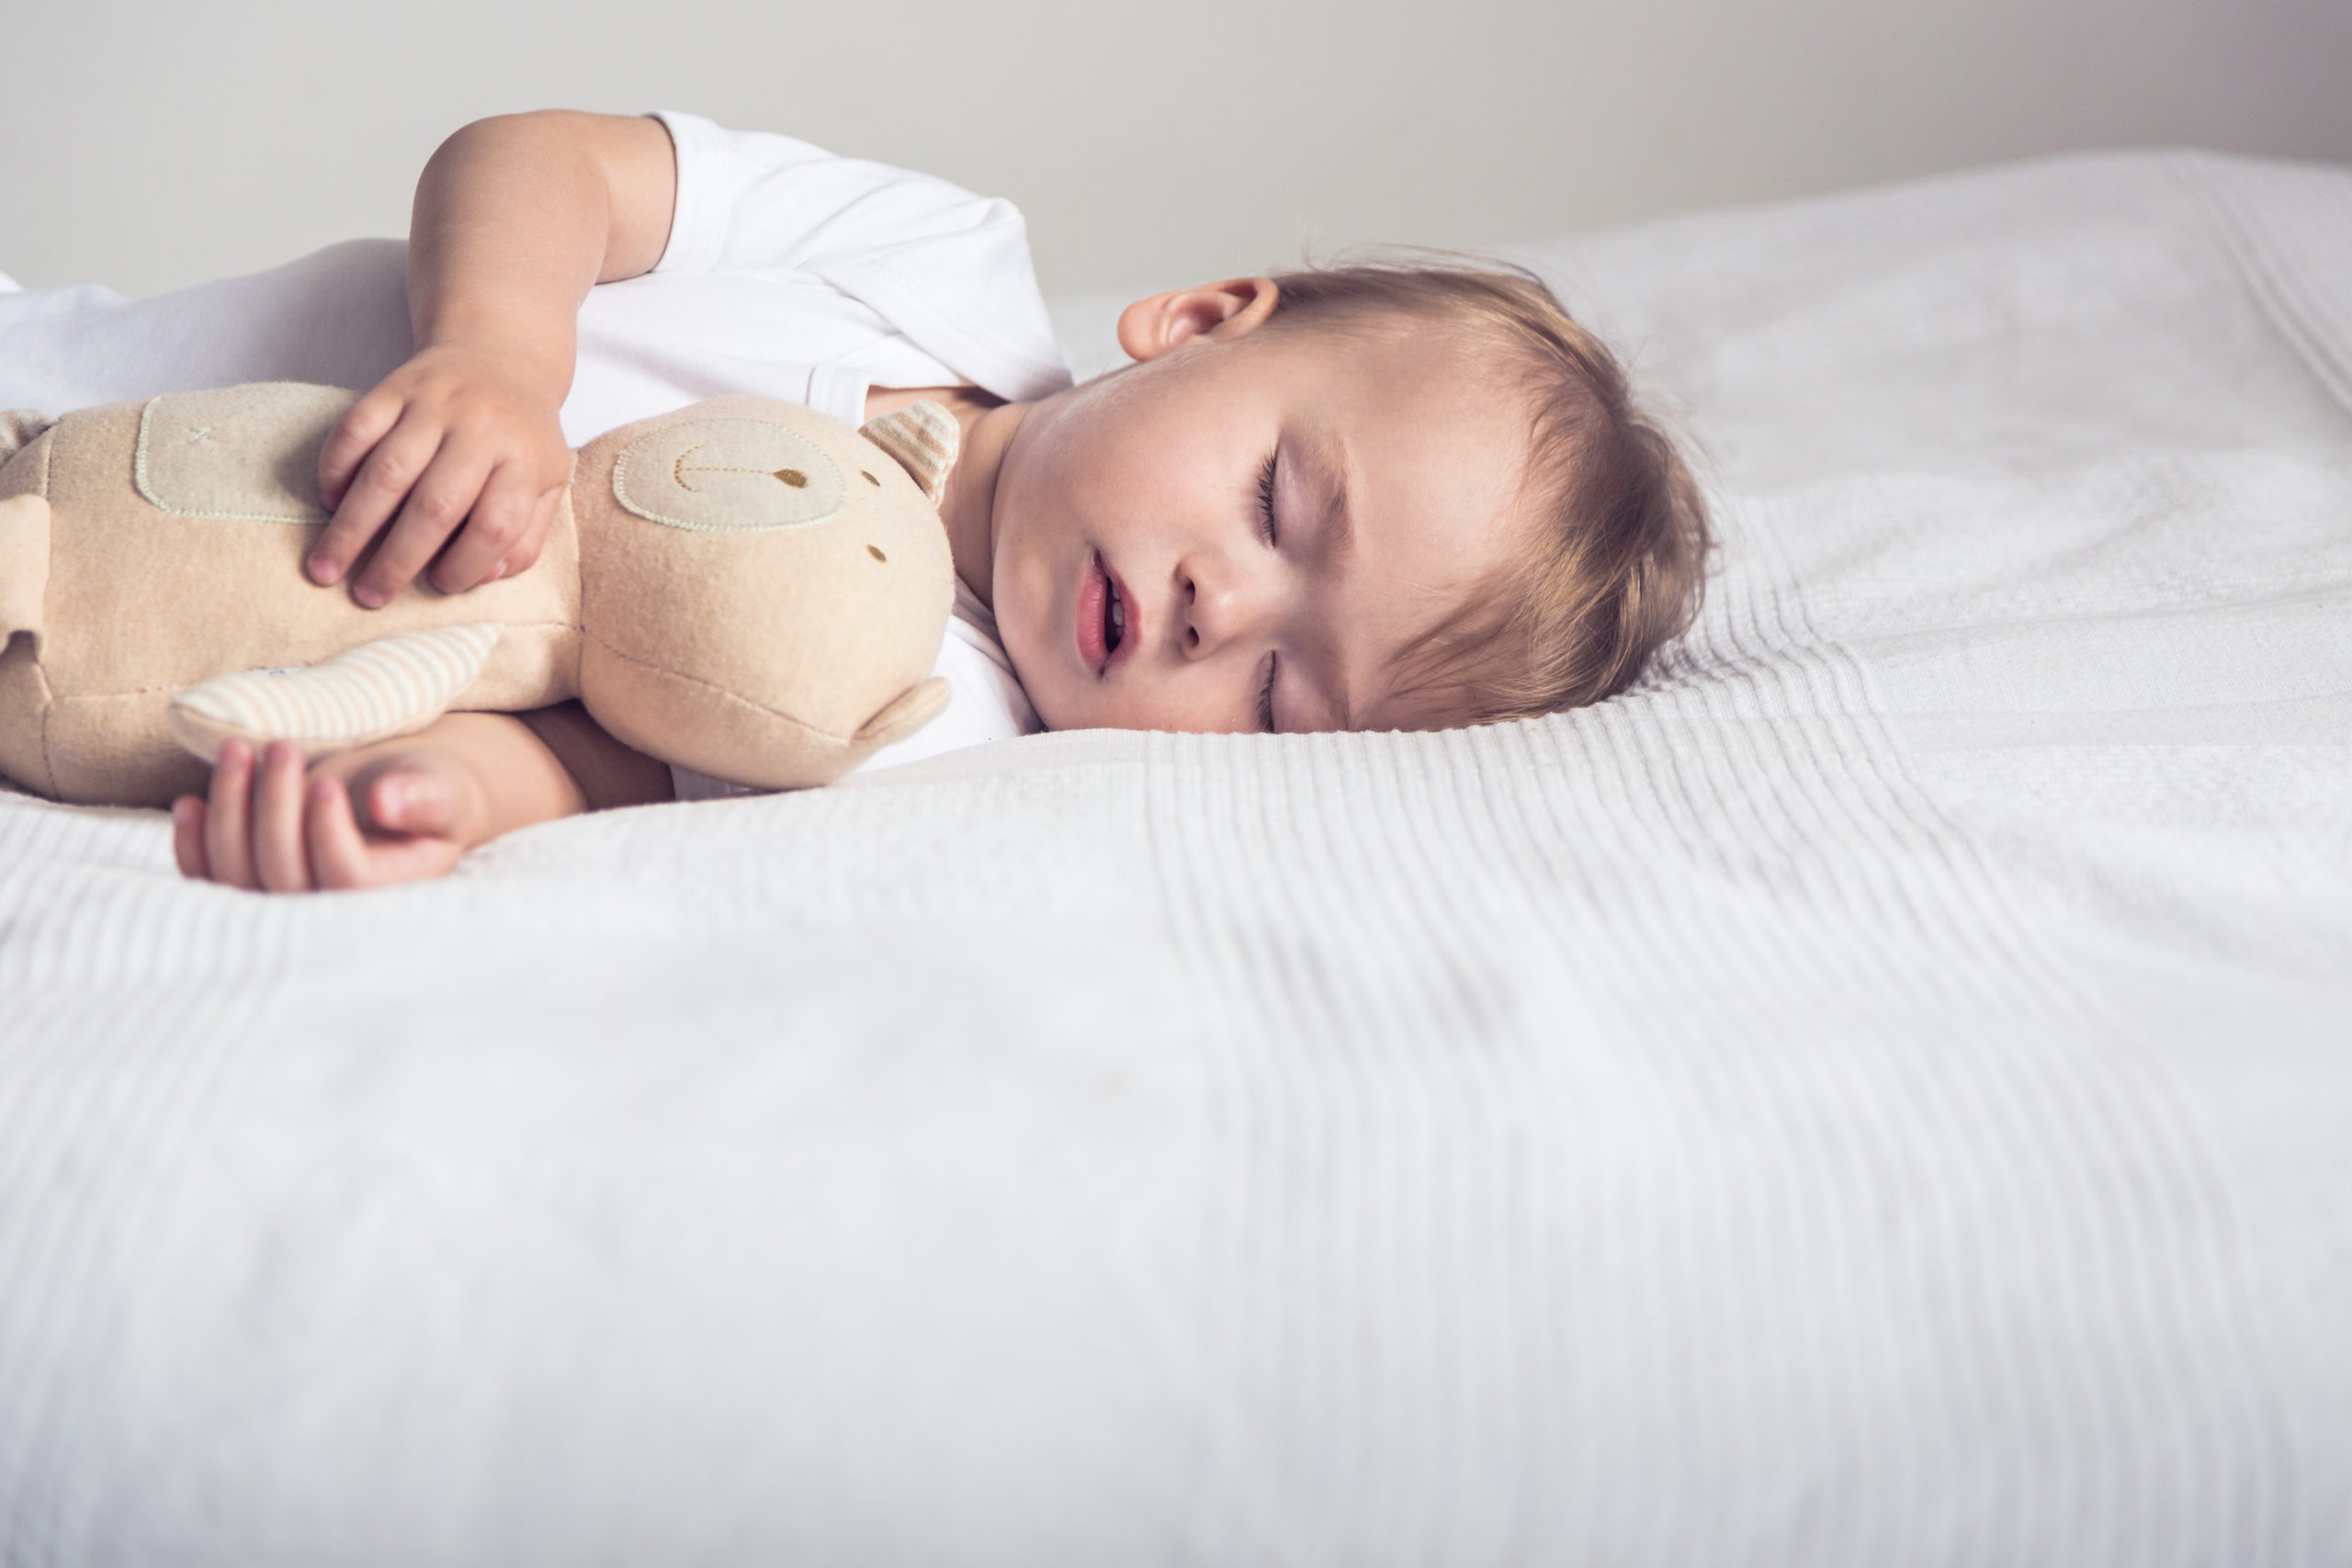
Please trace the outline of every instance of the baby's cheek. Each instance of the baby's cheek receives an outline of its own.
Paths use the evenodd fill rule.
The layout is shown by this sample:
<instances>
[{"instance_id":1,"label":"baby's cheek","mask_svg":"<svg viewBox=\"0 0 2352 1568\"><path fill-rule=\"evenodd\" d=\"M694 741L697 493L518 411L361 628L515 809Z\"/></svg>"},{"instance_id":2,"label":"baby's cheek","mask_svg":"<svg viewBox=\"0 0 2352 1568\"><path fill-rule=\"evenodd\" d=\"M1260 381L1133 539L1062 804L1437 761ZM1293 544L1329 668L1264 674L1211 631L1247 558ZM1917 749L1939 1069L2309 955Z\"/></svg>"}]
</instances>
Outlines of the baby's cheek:
<instances>
[{"instance_id":1,"label":"baby's cheek","mask_svg":"<svg viewBox=\"0 0 2352 1568\"><path fill-rule=\"evenodd\" d=\"M1042 562L1001 547L994 564L991 610L996 621L998 637L1024 687L1050 678L1055 655L1063 641L1071 641L1070 656L1074 660L1074 626L1057 629L1059 598L1053 591L1052 576Z\"/></svg>"}]
</instances>

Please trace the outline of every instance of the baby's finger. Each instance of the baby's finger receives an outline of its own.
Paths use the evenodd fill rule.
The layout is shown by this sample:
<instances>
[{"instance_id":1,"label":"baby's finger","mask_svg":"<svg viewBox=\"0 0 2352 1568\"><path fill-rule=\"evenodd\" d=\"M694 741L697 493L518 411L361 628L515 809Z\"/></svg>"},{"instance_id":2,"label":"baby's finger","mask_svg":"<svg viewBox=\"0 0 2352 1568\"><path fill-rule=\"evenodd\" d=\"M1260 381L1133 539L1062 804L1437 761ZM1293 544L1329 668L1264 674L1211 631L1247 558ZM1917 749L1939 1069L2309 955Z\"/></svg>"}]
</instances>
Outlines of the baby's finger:
<instances>
[{"instance_id":1,"label":"baby's finger","mask_svg":"<svg viewBox=\"0 0 2352 1568\"><path fill-rule=\"evenodd\" d=\"M514 575L530 569L537 561L551 526L555 513L568 489L568 474L566 479L543 491L535 501L531 521L522 542L503 558L500 564L500 575Z\"/></svg>"},{"instance_id":2,"label":"baby's finger","mask_svg":"<svg viewBox=\"0 0 2352 1568\"><path fill-rule=\"evenodd\" d=\"M503 463L489 475L466 525L432 572L432 581L443 592L458 593L491 580L496 565L526 542L533 518L536 496L515 463Z\"/></svg>"},{"instance_id":3,"label":"baby's finger","mask_svg":"<svg viewBox=\"0 0 2352 1568\"><path fill-rule=\"evenodd\" d=\"M172 821L175 857L179 870L187 878L200 880L209 879L204 842L206 807L203 799L193 795L183 795L175 800L172 809Z\"/></svg>"},{"instance_id":4,"label":"baby's finger","mask_svg":"<svg viewBox=\"0 0 2352 1568\"><path fill-rule=\"evenodd\" d=\"M288 741L272 741L266 749L259 765L253 816L249 828L252 837L256 877L262 886L277 893L311 891L311 884L303 841L304 760L300 749Z\"/></svg>"},{"instance_id":5,"label":"baby's finger","mask_svg":"<svg viewBox=\"0 0 2352 1568\"><path fill-rule=\"evenodd\" d=\"M405 419L371 449L311 551L307 563L312 581L327 585L341 581L361 553L398 512L418 480L434 461L441 445L441 432L413 417Z\"/></svg>"},{"instance_id":6,"label":"baby's finger","mask_svg":"<svg viewBox=\"0 0 2352 1568\"><path fill-rule=\"evenodd\" d=\"M490 471L486 460L457 452L446 445L427 473L418 480L388 535L354 585L354 597L368 607L378 607L401 592L447 544L475 506Z\"/></svg>"},{"instance_id":7,"label":"baby's finger","mask_svg":"<svg viewBox=\"0 0 2352 1568\"><path fill-rule=\"evenodd\" d=\"M567 487L560 485L544 492L535 502L531 523L524 538L494 565L483 581L487 583L527 571L536 562L543 547L556 510Z\"/></svg>"},{"instance_id":8,"label":"baby's finger","mask_svg":"<svg viewBox=\"0 0 2352 1568\"><path fill-rule=\"evenodd\" d=\"M216 760L205 822L205 857L212 879L224 885L252 889L258 886L253 874L248 832L254 758L247 743L232 739L223 744Z\"/></svg>"},{"instance_id":9,"label":"baby's finger","mask_svg":"<svg viewBox=\"0 0 2352 1568\"><path fill-rule=\"evenodd\" d=\"M350 482L366 457L398 423L406 402L399 394L378 390L359 400L344 414L322 448L317 470L321 503L331 511L338 507Z\"/></svg>"},{"instance_id":10,"label":"baby's finger","mask_svg":"<svg viewBox=\"0 0 2352 1568\"><path fill-rule=\"evenodd\" d=\"M372 779L365 788L365 812L370 823L384 833L424 837L450 837L456 830L459 804L445 780L428 773L394 768Z\"/></svg>"},{"instance_id":11,"label":"baby's finger","mask_svg":"<svg viewBox=\"0 0 2352 1568\"><path fill-rule=\"evenodd\" d=\"M368 852L355 819L349 796L341 780L323 776L311 779L307 788L306 834L311 867L319 888L348 891L368 885Z\"/></svg>"}]
</instances>

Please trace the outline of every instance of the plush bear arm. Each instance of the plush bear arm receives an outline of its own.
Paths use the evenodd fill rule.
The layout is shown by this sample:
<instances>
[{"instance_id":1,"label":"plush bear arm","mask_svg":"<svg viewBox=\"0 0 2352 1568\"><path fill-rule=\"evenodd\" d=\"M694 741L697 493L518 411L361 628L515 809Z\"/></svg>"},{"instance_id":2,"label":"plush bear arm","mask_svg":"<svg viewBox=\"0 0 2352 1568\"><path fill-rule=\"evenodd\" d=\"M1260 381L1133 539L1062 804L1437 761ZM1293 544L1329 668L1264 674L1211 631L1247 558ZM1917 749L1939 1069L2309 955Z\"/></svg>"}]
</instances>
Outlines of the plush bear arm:
<instances>
[{"instance_id":1,"label":"plush bear arm","mask_svg":"<svg viewBox=\"0 0 2352 1568\"><path fill-rule=\"evenodd\" d=\"M173 699L166 716L172 735L186 750L209 763L216 761L220 746L231 739L245 739L259 749L272 739L294 740L311 759L420 730L445 713L453 698L476 680L500 639L499 627L478 624L420 630L377 638L311 667L281 671L252 671L220 676L188 688Z\"/></svg>"},{"instance_id":2,"label":"plush bear arm","mask_svg":"<svg viewBox=\"0 0 2352 1568\"><path fill-rule=\"evenodd\" d=\"M910 737L947 707L952 690L945 680L933 676L915 684L885 706L863 726L854 739L854 745L869 751Z\"/></svg>"}]
</instances>

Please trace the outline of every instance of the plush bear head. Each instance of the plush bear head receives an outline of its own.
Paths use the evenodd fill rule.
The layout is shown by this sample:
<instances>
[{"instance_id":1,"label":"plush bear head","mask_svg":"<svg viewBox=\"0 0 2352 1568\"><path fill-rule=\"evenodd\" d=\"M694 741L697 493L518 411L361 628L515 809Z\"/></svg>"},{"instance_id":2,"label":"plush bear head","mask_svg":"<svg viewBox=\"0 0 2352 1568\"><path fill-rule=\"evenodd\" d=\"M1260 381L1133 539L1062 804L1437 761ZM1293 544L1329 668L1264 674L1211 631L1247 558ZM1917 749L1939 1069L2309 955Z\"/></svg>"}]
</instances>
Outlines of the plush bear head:
<instances>
[{"instance_id":1,"label":"plush bear head","mask_svg":"<svg viewBox=\"0 0 2352 1568\"><path fill-rule=\"evenodd\" d=\"M637 748L724 779L772 787L808 782L808 763L839 753L856 759L918 728L946 704L946 685L928 677L953 601L954 568L933 496L954 456L955 424L933 404L860 433L797 405L729 398L613 431L579 452L571 495L581 549L581 696L601 725Z\"/></svg>"}]
</instances>

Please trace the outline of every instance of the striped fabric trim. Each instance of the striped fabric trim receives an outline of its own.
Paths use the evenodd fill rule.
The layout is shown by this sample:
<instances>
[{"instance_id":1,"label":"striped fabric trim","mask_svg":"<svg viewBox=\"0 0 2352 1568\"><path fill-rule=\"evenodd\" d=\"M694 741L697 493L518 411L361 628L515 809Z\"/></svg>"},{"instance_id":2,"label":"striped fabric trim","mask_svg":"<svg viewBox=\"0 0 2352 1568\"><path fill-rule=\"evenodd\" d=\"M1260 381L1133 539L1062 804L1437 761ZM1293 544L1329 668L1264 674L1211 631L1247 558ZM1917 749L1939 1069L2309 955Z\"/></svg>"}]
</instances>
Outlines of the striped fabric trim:
<instances>
[{"instance_id":1,"label":"striped fabric trim","mask_svg":"<svg viewBox=\"0 0 2352 1568\"><path fill-rule=\"evenodd\" d=\"M944 481L960 451L960 431L952 414L939 403L925 400L865 423L860 433L888 453L910 475L928 498L936 502L943 493Z\"/></svg>"},{"instance_id":2,"label":"striped fabric trim","mask_svg":"<svg viewBox=\"0 0 2352 1568\"><path fill-rule=\"evenodd\" d=\"M394 635L361 645L318 665L286 671L254 671L217 677L187 689L174 699L172 708L256 739L289 739L311 746L344 747L411 731L438 716L457 694L477 678L499 639L498 626L474 624Z\"/></svg>"}]
</instances>

